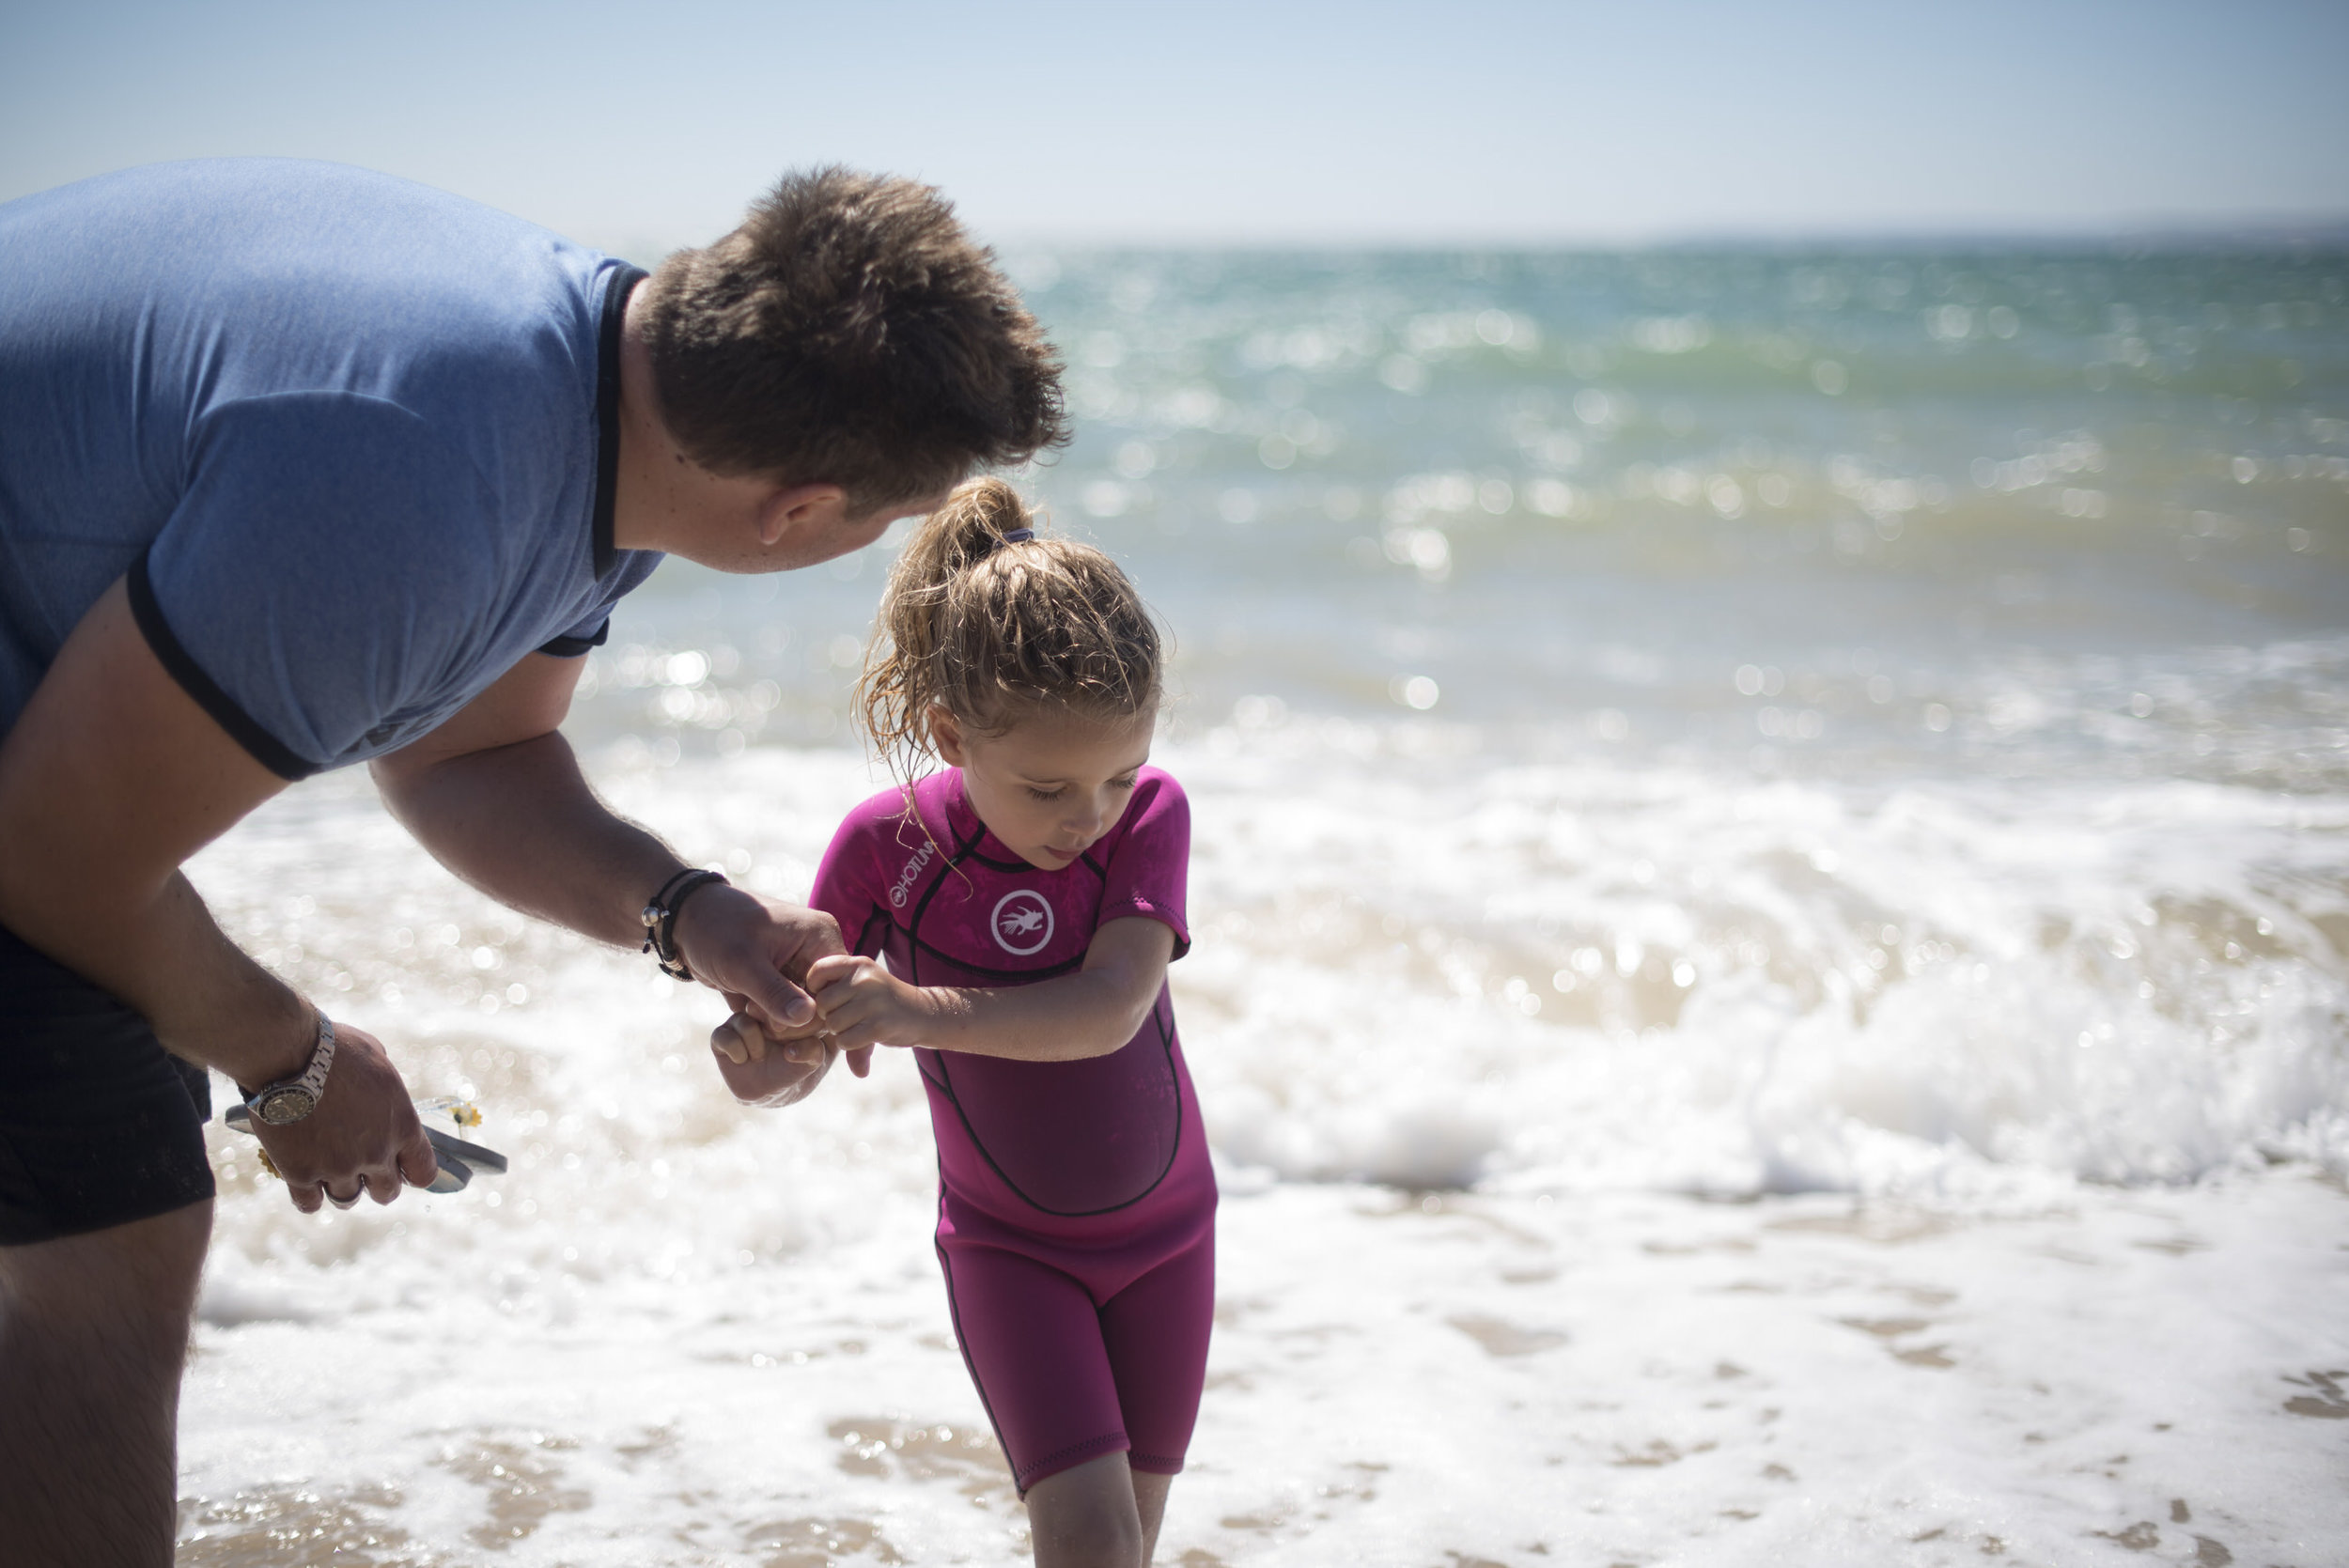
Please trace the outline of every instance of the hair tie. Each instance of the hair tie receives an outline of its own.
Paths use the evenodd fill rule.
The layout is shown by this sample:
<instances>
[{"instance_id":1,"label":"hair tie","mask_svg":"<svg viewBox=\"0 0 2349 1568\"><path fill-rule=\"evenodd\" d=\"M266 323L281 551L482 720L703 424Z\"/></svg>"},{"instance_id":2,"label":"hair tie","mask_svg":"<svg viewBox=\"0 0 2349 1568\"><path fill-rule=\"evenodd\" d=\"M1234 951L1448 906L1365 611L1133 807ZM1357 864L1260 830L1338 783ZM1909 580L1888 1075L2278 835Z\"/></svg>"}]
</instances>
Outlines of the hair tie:
<instances>
[{"instance_id":1,"label":"hair tie","mask_svg":"<svg viewBox=\"0 0 2349 1568\"><path fill-rule=\"evenodd\" d=\"M998 544L1013 544L1028 542L1034 537L1034 529L1027 527L1021 527L1006 531L999 536Z\"/></svg>"}]
</instances>

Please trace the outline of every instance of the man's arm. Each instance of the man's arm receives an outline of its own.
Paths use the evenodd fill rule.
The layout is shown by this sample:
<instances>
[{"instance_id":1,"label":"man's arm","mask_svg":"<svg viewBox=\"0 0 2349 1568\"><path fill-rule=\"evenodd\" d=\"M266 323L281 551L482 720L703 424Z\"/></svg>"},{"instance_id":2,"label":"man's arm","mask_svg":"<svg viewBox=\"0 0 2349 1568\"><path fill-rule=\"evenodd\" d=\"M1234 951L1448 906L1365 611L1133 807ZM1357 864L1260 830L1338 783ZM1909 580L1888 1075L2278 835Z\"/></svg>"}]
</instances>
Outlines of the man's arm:
<instances>
[{"instance_id":1,"label":"man's arm","mask_svg":"<svg viewBox=\"0 0 2349 1568\"><path fill-rule=\"evenodd\" d=\"M285 785L251 757L171 678L136 628L119 580L96 603L70 635L0 747L0 924L141 1012L167 1049L222 1071L249 1090L300 1073L316 1039L316 1013L300 996L241 952L221 933L179 866ZM352 1198L360 1182L387 1203L406 1178L428 1182L435 1165L398 1076L371 1036L346 1028L319 1105L304 1121L260 1133L300 1208L317 1209L322 1191Z\"/></svg>"},{"instance_id":2,"label":"man's arm","mask_svg":"<svg viewBox=\"0 0 2349 1568\"><path fill-rule=\"evenodd\" d=\"M639 912L683 862L653 834L615 815L593 794L558 727L568 708L582 661L533 654L428 736L372 764L375 778L392 812L442 862L466 881L512 907L616 946L634 947L644 939ZM813 1008L795 982L817 958L843 951L830 917L721 885L696 892L676 920L676 940L695 977L723 992L738 1010L786 1029L813 1018Z\"/></svg>"}]
</instances>

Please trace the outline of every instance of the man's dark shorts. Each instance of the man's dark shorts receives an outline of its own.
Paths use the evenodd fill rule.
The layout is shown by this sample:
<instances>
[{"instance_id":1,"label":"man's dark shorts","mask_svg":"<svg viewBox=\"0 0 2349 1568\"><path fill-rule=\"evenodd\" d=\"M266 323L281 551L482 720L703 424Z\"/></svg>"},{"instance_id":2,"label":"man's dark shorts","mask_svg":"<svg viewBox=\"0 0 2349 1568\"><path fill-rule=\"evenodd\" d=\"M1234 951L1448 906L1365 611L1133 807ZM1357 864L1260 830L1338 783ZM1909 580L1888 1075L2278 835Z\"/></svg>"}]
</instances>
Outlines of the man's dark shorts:
<instances>
[{"instance_id":1,"label":"man's dark shorts","mask_svg":"<svg viewBox=\"0 0 2349 1568\"><path fill-rule=\"evenodd\" d=\"M205 1071L166 1052L139 1014L0 928L0 1246L19 1245L91 1232L156 1216L213 1196L214 1184L201 1132L211 1108Z\"/></svg>"}]
</instances>

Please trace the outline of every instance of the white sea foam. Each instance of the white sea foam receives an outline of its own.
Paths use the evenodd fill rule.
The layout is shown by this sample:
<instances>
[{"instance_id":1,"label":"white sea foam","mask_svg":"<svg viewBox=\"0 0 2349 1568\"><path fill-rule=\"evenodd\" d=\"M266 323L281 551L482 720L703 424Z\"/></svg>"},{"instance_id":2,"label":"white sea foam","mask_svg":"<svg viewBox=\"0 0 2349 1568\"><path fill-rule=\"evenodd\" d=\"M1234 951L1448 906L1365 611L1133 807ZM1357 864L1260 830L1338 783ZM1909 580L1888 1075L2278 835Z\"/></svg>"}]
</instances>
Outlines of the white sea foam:
<instances>
[{"instance_id":1,"label":"white sea foam","mask_svg":"<svg viewBox=\"0 0 2349 1568\"><path fill-rule=\"evenodd\" d=\"M2340 803L2190 784L1921 787L1871 800L1828 786L1587 766L1461 771L1319 745L1308 730L1251 742L1271 757L1189 759L1203 814L1194 879L1208 934L1183 976L1184 995L1212 1007L1217 1028L1193 1053L1228 1156L1298 1178L1353 1177L1416 1185L1679 1188L1726 1195L1821 1189L1947 1201L2078 1182L2178 1181L2279 1157L2349 1169L2340 1129L2349 1081L2341 1028L2349 980L2322 922L2343 915Z\"/></svg>"}]
</instances>

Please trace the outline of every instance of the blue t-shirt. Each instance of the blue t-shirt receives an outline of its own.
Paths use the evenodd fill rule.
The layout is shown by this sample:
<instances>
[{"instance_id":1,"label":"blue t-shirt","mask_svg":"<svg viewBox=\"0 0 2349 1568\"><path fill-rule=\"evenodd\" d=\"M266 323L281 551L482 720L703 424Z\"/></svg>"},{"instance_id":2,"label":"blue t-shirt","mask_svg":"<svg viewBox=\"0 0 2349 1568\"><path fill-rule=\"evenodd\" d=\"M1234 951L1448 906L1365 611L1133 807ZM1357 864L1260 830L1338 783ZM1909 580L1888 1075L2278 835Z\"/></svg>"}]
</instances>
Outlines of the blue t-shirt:
<instances>
[{"instance_id":1,"label":"blue t-shirt","mask_svg":"<svg viewBox=\"0 0 2349 1568\"><path fill-rule=\"evenodd\" d=\"M613 603L650 574L661 556L613 548L619 324L636 270L495 210L412 183L337 164L236 159L137 168L0 205L0 734L11 726L69 632L114 579L127 575L135 619L165 668L257 759L289 780L389 752L434 728L533 650L576 655L602 638Z\"/></svg>"}]
</instances>

